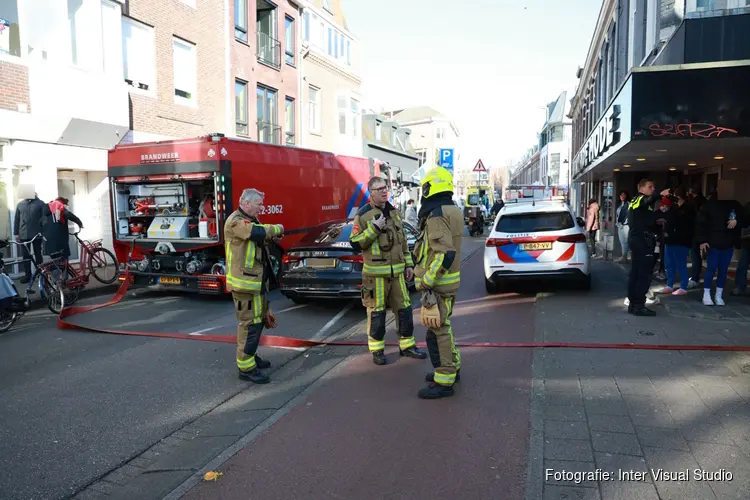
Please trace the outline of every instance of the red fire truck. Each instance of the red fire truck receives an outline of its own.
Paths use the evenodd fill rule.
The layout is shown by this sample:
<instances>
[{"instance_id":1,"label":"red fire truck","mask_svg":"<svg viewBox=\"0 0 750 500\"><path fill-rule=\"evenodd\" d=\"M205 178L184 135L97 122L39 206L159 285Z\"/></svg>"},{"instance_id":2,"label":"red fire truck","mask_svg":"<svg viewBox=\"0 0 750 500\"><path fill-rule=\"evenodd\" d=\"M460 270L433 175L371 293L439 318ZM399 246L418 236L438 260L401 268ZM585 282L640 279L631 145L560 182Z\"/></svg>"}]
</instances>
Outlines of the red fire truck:
<instances>
[{"instance_id":1,"label":"red fire truck","mask_svg":"<svg viewBox=\"0 0 750 500\"><path fill-rule=\"evenodd\" d=\"M296 243L308 232L322 223L345 219L356 209L368 201L367 182L372 175L384 175L393 186L389 167L374 159L340 156L325 152L259 143L212 134L208 136L190 139L120 145L109 151L108 165L114 248L119 262L122 280L127 265L132 285L160 285L164 287L213 294L226 292L223 229L224 221L236 208L243 189L255 188L265 193L265 206L260 218L263 223L283 225L286 231L281 246L271 250L271 260L278 276L284 248Z\"/></svg>"}]
</instances>

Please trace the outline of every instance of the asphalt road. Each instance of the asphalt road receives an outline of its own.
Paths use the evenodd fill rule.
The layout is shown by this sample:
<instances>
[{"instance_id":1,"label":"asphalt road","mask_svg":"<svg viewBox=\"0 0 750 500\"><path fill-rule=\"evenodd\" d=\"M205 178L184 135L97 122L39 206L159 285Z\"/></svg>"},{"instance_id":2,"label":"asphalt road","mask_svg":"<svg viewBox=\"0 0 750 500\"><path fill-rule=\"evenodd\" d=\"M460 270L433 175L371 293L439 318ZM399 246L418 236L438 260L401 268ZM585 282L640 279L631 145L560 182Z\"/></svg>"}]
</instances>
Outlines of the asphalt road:
<instances>
[{"instance_id":1,"label":"asphalt road","mask_svg":"<svg viewBox=\"0 0 750 500\"><path fill-rule=\"evenodd\" d=\"M11 331L0 336L0 397L4 403L0 412L0 499L49 499L66 498L103 475L130 460L162 439L245 389L248 383L237 379L233 345L57 330L55 317L46 310L36 310L21 319ZM129 330L233 335L236 325L231 299L152 292L132 292L119 304L74 318L80 323ZM362 320L365 314L354 302L336 302L299 306L275 293L270 301L280 323L274 334L307 339L320 339L352 327ZM279 367L300 353L294 350L261 347L260 354ZM466 239L465 252L482 246L483 238ZM81 305L105 300L82 300Z\"/></svg>"},{"instance_id":2,"label":"asphalt road","mask_svg":"<svg viewBox=\"0 0 750 500\"><path fill-rule=\"evenodd\" d=\"M389 348L389 365L376 367L367 353L354 356L326 374L314 390L284 416L232 458L217 467L224 475L218 482L201 482L183 497L187 500L220 499L268 500L298 498L314 500L369 498L414 499L501 498L505 500L523 500L526 480L531 390L532 349L462 348L462 377L452 398L428 402L415 397L430 367L429 362L398 357L396 348ZM453 317L454 333L458 341L497 341L526 342L534 340L534 294L486 296L483 281L482 254L476 254L462 265L462 282ZM417 326L420 335L425 330Z\"/></svg>"}]
</instances>

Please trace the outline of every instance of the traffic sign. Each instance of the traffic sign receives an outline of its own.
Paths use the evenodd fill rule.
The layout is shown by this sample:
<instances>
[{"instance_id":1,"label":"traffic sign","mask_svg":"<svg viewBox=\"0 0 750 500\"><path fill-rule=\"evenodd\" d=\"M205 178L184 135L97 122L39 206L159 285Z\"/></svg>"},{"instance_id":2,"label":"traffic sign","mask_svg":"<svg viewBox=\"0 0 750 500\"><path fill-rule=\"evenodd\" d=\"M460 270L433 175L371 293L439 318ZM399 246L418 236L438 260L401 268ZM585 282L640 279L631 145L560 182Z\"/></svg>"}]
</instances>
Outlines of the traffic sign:
<instances>
[{"instance_id":1,"label":"traffic sign","mask_svg":"<svg viewBox=\"0 0 750 500\"><path fill-rule=\"evenodd\" d=\"M474 172L487 172L487 170L483 163L481 159L479 159L477 163L473 169Z\"/></svg>"},{"instance_id":2,"label":"traffic sign","mask_svg":"<svg viewBox=\"0 0 750 500\"><path fill-rule=\"evenodd\" d=\"M439 151L439 162L440 166L453 173L454 163L454 149L450 148L441 148Z\"/></svg>"}]
</instances>

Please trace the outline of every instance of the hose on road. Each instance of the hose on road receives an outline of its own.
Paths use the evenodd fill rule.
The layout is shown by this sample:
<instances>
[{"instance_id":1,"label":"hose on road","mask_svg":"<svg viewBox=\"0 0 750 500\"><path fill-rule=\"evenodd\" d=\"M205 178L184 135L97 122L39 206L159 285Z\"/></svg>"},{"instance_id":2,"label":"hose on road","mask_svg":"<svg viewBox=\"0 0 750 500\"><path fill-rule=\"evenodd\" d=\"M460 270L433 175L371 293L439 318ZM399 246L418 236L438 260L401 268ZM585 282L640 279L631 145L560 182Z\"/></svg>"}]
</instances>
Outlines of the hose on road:
<instances>
[{"instance_id":1,"label":"hose on road","mask_svg":"<svg viewBox=\"0 0 750 500\"><path fill-rule=\"evenodd\" d=\"M68 319L72 316L90 312L117 304L125 297L129 287L129 274L127 270L123 282L112 298L103 304L87 306L74 306L62 309L57 322L58 329L67 330L80 330L95 333L190 340L219 343L236 344L236 331L221 335L212 335L158 332L143 332L95 327L78 324ZM639 344L635 343L587 343L565 342L462 342L458 341L456 347L497 348L541 348L545 349L562 348L595 349L667 350L696 351L728 351L735 352L750 351L750 346L736 345ZM321 346L367 346L367 341L314 341L288 337L264 334L261 338L261 345L273 347L300 348L307 348ZM399 346L398 342L386 342L386 346ZM421 347L425 346L425 342L418 342Z\"/></svg>"}]
</instances>

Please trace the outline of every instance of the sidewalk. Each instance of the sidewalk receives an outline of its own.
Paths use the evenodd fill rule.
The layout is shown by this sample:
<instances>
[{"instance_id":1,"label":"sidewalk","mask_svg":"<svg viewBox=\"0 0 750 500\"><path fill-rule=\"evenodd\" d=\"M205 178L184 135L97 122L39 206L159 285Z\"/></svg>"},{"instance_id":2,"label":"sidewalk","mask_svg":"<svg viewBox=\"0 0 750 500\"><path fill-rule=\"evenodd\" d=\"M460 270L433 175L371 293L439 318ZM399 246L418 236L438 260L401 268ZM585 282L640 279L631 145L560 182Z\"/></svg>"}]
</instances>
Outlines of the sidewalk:
<instances>
[{"instance_id":1,"label":"sidewalk","mask_svg":"<svg viewBox=\"0 0 750 500\"><path fill-rule=\"evenodd\" d=\"M613 350L609 349L535 350L529 478L526 499L681 499L750 499L750 352ZM560 294L539 298L535 339L541 341L668 344L750 345L750 328L737 321L716 322L670 314L663 306L655 306L657 317L645 318L628 315L624 303L627 275L620 266L597 260L593 262L594 282L591 294L577 296ZM648 472L652 469L672 473L698 469L710 473L724 470L721 480L656 480L646 473L639 480L618 478L618 471ZM570 477L554 476L563 472L592 472L590 479L579 483ZM598 469L615 474L608 480L598 480L592 473Z\"/></svg>"},{"instance_id":2,"label":"sidewalk","mask_svg":"<svg viewBox=\"0 0 750 500\"><path fill-rule=\"evenodd\" d=\"M532 354L530 349L513 350L462 348L462 377L452 398L433 401L419 400L417 394L429 369L429 362L399 357L392 346L387 349L390 363L383 367L374 365L365 348L320 379L296 406L227 461L213 466L225 474L216 482L201 482L182 498L192 499L351 499L370 498L455 500L459 498L499 498L513 500L523 499L528 444ZM462 284L453 318L454 331L458 341L530 341L533 336L534 296L521 297L510 294L487 297L483 282L482 255L481 251L462 265ZM424 336L416 310L415 315L416 335ZM391 327L386 339L397 338Z\"/></svg>"}]
</instances>

